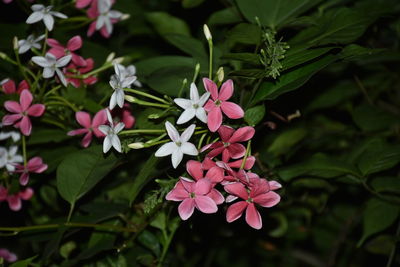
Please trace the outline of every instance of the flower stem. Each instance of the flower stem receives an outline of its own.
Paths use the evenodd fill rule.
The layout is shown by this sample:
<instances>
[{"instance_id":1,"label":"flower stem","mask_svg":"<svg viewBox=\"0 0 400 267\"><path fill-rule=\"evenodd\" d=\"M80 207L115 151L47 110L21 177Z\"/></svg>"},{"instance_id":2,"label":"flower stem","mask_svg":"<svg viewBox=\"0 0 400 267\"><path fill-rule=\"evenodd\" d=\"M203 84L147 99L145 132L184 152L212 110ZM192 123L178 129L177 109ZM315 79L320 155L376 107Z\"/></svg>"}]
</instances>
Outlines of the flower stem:
<instances>
[{"instance_id":1,"label":"flower stem","mask_svg":"<svg viewBox=\"0 0 400 267\"><path fill-rule=\"evenodd\" d=\"M164 239L165 237L166 238L165 243L163 247L163 250L157 265L157 267L161 267L162 265L169 248L172 240L178 227L176 227L176 228L172 230L170 234L167 238L165 236L166 236L164 233Z\"/></svg>"},{"instance_id":2,"label":"flower stem","mask_svg":"<svg viewBox=\"0 0 400 267\"><path fill-rule=\"evenodd\" d=\"M65 105L71 108L74 112L78 112L79 110L75 105L71 103L67 100L64 98L60 96L50 96L49 99L59 100L60 101L64 103L65 103Z\"/></svg>"},{"instance_id":3,"label":"flower stem","mask_svg":"<svg viewBox=\"0 0 400 267\"><path fill-rule=\"evenodd\" d=\"M72 216L73 211L74 209L74 205L76 204L72 203L71 204L70 209L68 214L66 223L69 223Z\"/></svg>"},{"instance_id":4,"label":"flower stem","mask_svg":"<svg viewBox=\"0 0 400 267\"><path fill-rule=\"evenodd\" d=\"M137 129L133 130L128 130L122 131L118 134L121 135L135 134L148 133L163 133L166 131L163 129Z\"/></svg>"},{"instance_id":5,"label":"flower stem","mask_svg":"<svg viewBox=\"0 0 400 267\"><path fill-rule=\"evenodd\" d=\"M243 158L242 165L241 163L240 170L242 170L243 169L246 163L247 159L250 154L251 144L251 140L249 140L247 144L246 152Z\"/></svg>"},{"instance_id":6,"label":"flower stem","mask_svg":"<svg viewBox=\"0 0 400 267\"><path fill-rule=\"evenodd\" d=\"M22 74L24 78L27 82L29 84L29 88L33 87L32 86L30 79L28 79L28 77L25 71L25 70L21 64L20 57L19 58L18 48L15 48L14 51L16 59L16 61L20 70L20 71Z\"/></svg>"},{"instance_id":7,"label":"flower stem","mask_svg":"<svg viewBox=\"0 0 400 267\"><path fill-rule=\"evenodd\" d=\"M45 28L45 36L43 45L42 54L44 57L47 47L48 31L47 27L45 27Z\"/></svg>"},{"instance_id":8,"label":"flower stem","mask_svg":"<svg viewBox=\"0 0 400 267\"><path fill-rule=\"evenodd\" d=\"M209 50L209 79L212 80L212 75L213 71L212 73L213 61L213 44L212 39L210 39L208 40Z\"/></svg>"},{"instance_id":9,"label":"flower stem","mask_svg":"<svg viewBox=\"0 0 400 267\"><path fill-rule=\"evenodd\" d=\"M26 167L27 163L26 148L26 141L25 137L26 139L25 135L22 135L22 147L23 155L24 167Z\"/></svg>"},{"instance_id":10,"label":"flower stem","mask_svg":"<svg viewBox=\"0 0 400 267\"><path fill-rule=\"evenodd\" d=\"M141 91L129 88L124 88L124 91L130 92L135 94L147 97L168 105L170 104L169 102L163 99L152 95Z\"/></svg>"}]
</instances>

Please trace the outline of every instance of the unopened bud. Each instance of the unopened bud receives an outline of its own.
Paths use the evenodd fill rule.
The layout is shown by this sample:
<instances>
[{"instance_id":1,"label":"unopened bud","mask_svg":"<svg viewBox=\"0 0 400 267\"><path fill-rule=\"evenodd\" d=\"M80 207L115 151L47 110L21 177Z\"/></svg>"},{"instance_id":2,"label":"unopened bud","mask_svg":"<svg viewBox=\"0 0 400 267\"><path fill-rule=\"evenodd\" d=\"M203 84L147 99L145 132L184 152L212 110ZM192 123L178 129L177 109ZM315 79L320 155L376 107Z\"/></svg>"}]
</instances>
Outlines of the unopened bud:
<instances>
[{"instance_id":1,"label":"unopened bud","mask_svg":"<svg viewBox=\"0 0 400 267\"><path fill-rule=\"evenodd\" d=\"M128 147L132 149L140 149L144 148L144 143L142 142L137 142L129 144L128 143Z\"/></svg>"},{"instance_id":2,"label":"unopened bud","mask_svg":"<svg viewBox=\"0 0 400 267\"><path fill-rule=\"evenodd\" d=\"M117 57L119 58L115 58L112 62L114 64L120 64L124 61L124 57Z\"/></svg>"},{"instance_id":3,"label":"unopened bud","mask_svg":"<svg viewBox=\"0 0 400 267\"><path fill-rule=\"evenodd\" d=\"M205 36L208 41L212 40L212 36L210 31L207 25L205 23L203 27L204 34Z\"/></svg>"},{"instance_id":4,"label":"unopened bud","mask_svg":"<svg viewBox=\"0 0 400 267\"><path fill-rule=\"evenodd\" d=\"M18 42L18 38L15 36L14 35L13 42L13 48L14 50L18 50L19 47Z\"/></svg>"},{"instance_id":5,"label":"unopened bud","mask_svg":"<svg viewBox=\"0 0 400 267\"><path fill-rule=\"evenodd\" d=\"M0 58L2 59L6 59L7 57L7 55L5 53L1 52L0 53Z\"/></svg>"},{"instance_id":6,"label":"unopened bud","mask_svg":"<svg viewBox=\"0 0 400 267\"><path fill-rule=\"evenodd\" d=\"M125 94L124 99L129 102L134 103L137 101L137 98L134 97L130 95L126 95Z\"/></svg>"},{"instance_id":7,"label":"unopened bud","mask_svg":"<svg viewBox=\"0 0 400 267\"><path fill-rule=\"evenodd\" d=\"M220 67L217 71L217 77L219 82L221 83L224 79L224 71L223 67Z\"/></svg>"},{"instance_id":8,"label":"unopened bud","mask_svg":"<svg viewBox=\"0 0 400 267\"><path fill-rule=\"evenodd\" d=\"M126 20L130 18L130 14L123 14L120 19L121 21Z\"/></svg>"},{"instance_id":9,"label":"unopened bud","mask_svg":"<svg viewBox=\"0 0 400 267\"><path fill-rule=\"evenodd\" d=\"M109 54L106 59L106 62L110 62L114 59L115 55L115 53L113 52Z\"/></svg>"},{"instance_id":10,"label":"unopened bud","mask_svg":"<svg viewBox=\"0 0 400 267\"><path fill-rule=\"evenodd\" d=\"M200 70L200 63L197 63L195 67L195 71L197 74Z\"/></svg>"},{"instance_id":11,"label":"unopened bud","mask_svg":"<svg viewBox=\"0 0 400 267\"><path fill-rule=\"evenodd\" d=\"M160 114L155 113L153 114L148 115L148 119L156 119L160 118Z\"/></svg>"}]
</instances>

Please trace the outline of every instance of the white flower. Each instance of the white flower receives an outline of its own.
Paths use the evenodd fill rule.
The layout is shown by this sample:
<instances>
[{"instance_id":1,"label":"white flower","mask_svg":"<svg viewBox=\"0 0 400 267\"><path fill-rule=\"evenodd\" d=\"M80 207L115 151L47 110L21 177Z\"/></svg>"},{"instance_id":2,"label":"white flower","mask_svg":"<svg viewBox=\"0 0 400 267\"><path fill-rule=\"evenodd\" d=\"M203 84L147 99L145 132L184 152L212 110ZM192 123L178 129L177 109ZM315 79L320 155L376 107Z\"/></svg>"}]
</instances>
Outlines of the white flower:
<instances>
[{"instance_id":1,"label":"white flower","mask_svg":"<svg viewBox=\"0 0 400 267\"><path fill-rule=\"evenodd\" d=\"M43 20L44 23L47 29L50 31L53 29L54 24L54 20L53 16L65 19L69 17L59 12L53 11L51 11L52 7L53 6L49 6L45 7L44 5L38 4L34 4L31 8L34 12L27 18L26 23L28 24L32 24L37 22L41 20Z\"/></svg>"},{"instance_id":2,"label":"white flower","mask_svg":"<svg viewBox=\"0 0 400 267\"><path fill-rule=\"evenodd\" d=\"M176 168L182 160L184 154L195 156L198 155L198 151L192 143L188 142L190 138L194 132L196 126L194 124L190 125L180 136L176 129L171 123L167 121L165 125L167 132L172 141L163 145L156 151L155 156L158 157L162 157L167 156L172 154L171 158L173 167Z\"/></svg>"},{"instance_id":3,"label":"white flower","mask_svg":"<svg viewBox=\"0 0 400 267\"><path fill-rule=\"evenodd\" d=\"M134 65L130 65L127 67L124 66L120 64L118 64L121 72L125 74L125 76L135 76L136 78L136 67ZM143 85L136 79L133 83L133 85L137 87L141 87Z\"/></svg>"},{"instance_id":4,"label":"white flower","mask_svg":"<svg viewBox=\"0 0 400 267\"><path fill-rule=\"evenodd\" d=\"M111 34L113 30L112 19L119 19L122 17L122 13L118 11L112 10L110 10L112 4L110 0L99 0L98 3L98 11L100 15L97 17L96 24L96 30L100 30L103 26L105 26L108 33Z\"/></svg>"},{"instance_id":5,"label":"white flower","mask_svg":"<svg viewBox=\"0 0 400 267\"><path fill-rule=\"evenodd\" d=\"M111 147L112 145L118 152L122 152L121 148L121 144L119 139L118 134L125 126L125 124L121 122L115 125L114 124L112 117L108 109L106 111L108 120L110 125L111 126L105 125L99 125L98 129L107 136L104 138L103 147L103 153L107 153Z\"/></svg>"},{"instance_id":6,"label":"white flower","mask_svg":"<svg viewBox=\"0 0 400 267\"><path fill-rule=\"evenodd\" d=\"M72 57L73 56L69 55L62 57L58 59L53 55L49 53L46 53L45 57L37 56L32 57L32 61L38 65L44 68L43 72L43 76L44 78L48 78L53 77L56 72L58 74L57 75L64 86L67 86L67 82L63 73L59 68L66 66L70 61Z\"/></svg>"},{"instance_id":7,"label":"white flower","mask_svg":"<svg viewBox=\"0 0 400 267\"><path fill-rule=\"evenodd\" d=\"M16 171L15 170L15 166L18 162L19 163L23 162L23 159L21 155L16 154L18 149L18 147L16 146L11 146L9 150L5 149L4 147L0 147L0 168L6 167L6 169L10 172Z\"/></svg>"},{"instance_id":8,"label":"white flower","mask_svg":"<svg viewBox=\"0 0 400 267\"><path fill-rule=\"evenodd\" d=\"M205 93L200 97L199 96L198 89L194 83L191 83L190 90L190 99L177 98L173 101L179 106L185 110L178 119L177 124L181 124L185 123L190 120L195 116L203 122L207 124L207 116L205 111L203 107L210 95L209 91Z\"/></svg>"},{"instance_id":9,"label":"white flower","mask_svg":"<svg viewBox=\"0 0 400 267\"><path fill-rule=\"evenodd\" d=\"M18 53L21 54L25 53L26 52L32 48L40 49L41 48L41 44L39 43L43 38L44 40L45 35L40 35L39 37L35 38L36 37L32 34L28 36L26 40L24 39L18 41Z\"/></svg>"},{"instance_id":10,"label":"white flower","mask_svg":"<svg viewBox=\"0 0 400 267\"><path fill-rule=\"evenodd\" d=\"M122 108L124 103L124 88L129 88L131 85L137 78L136 76L128 76L127 77L126 72L123 72L121 67L125 68L122 65L118 64L114 64L115 74L111 76L110 80L110 84L114 91L110 99L109 107L111 111L118 103L118 107Z\"/></svg>"},{"instance_id":11,"label":"white flower","mask_svg":"<svg viewBox=\"0 0 400 267\"><path fill-rule=\"evenodd\" d=\"M1 131L0 134L0 141L3 140L9 139L11 137L13 141L14 142L18 142L16 141L20 140L20 133L17 131L10 131L4 132L6 131ZM2 128L2 124L0 122L0 128Z\"/></svg>"}]
</instances>

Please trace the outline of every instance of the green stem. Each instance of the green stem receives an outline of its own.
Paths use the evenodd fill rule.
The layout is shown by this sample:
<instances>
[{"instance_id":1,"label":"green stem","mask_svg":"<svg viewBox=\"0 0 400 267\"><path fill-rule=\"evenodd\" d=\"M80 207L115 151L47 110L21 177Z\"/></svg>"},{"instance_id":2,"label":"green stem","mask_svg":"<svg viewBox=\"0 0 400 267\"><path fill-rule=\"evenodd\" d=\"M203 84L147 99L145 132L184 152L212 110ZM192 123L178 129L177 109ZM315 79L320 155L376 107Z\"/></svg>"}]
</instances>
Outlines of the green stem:
<instances>
[{"instance_id":1,"label":"green stem","mask_svg":"<svg viewBox=\"0 0 400 267\"><path fill-rule=\"evenodd\" d=\"M22 145L23 155L24 167L26 167L27 163L26 147L26 139L25 135L22 135Z\"/></svg>"},{"instance_id":2,"label":"green stem","mask_svg":"<svg viewBox=\"0 0 400 267\"><path fill-rule=\"evenodd\" d=\"M130 92L135 94L147 97L168 105L170 104L169 102L163 99L152 95L141 91L129 88L124 88L124 91Z\"/></svg>"},{"instance_id":3,"label":"green stem","mask_svg":"<svg viewBox=\"0 0 400 267\"><path fill-rule=\"evenodd\" d=\"M60 96L50 96L49 99L52 99L61 101L61 102L65 103L66 106L70 107L73 111L78 112L79 110L75 105L71 103L67 100L64 98ZM49 104L51 103L47 103L47 105Z\"/></svg>"},{"instance_id":4,"label":"green stem","mask_svg":"<svg viewBox=\"0 0 400 267\"><path fill-rule=\"evenodd\" d=\"M386 267L391 267L393 262L395 258L396 252L397 242L394 242L393 247L390 254ZM398 238L400 235L400 221L399 219L399 223L396 231L395 238Z\"/></svg>"},{"instance_id":5,"label":"green stem","mask_svg":"<svg viewBox=\"0 0 400 267\"><path fill-rule=\"evenodd\" d=\"M71 219L75 204L76 203L71 203L70 209L68 214L66 223L69 223Z\"/></svg>"},{"instance_id":6,"label":"green stem","mask_svg":"<svg viewBox=\"0 0 400 267\"><path fill-rule=\"evenodd\" d=\"M128 130L122 131L118 134L121 135L135 134L148 133L163 133L166 131L163 129L137 129L133 130Z\"/></svg>"},{"instance_id":7,"label":"green stem","mask_svg":"<svg viewBox=\"0 0 400 267\"><path fill-rule=\"evenodd\" d=\"M20 59L18 51L18 47L17 49L14 49L15 57L16 57L16 61L20 70L20 71L22 74L24 78L27 82L29 84L29 88L33 87L32 86L30 79L28 79L28 75L27 77L25 70L22 65Z\"/></svg>"},{"instance_id":8,"label":"green stem","mask_svg":"<svg viewBox=\"0 0 400 267\"><path fill-rule=\"evenodd\" d=\"M240 170L242 170L244 168L245 164L250 153L251 145L251 140L249 140L247 144L246 152L243 158L242 165L241 163Z\"/></svg>"},{"instance_id":9,"label":"green stem","mask_svg":"<svg viewBox=\"0 0 400 267\"><path fill-rule=\"evenodd\" d=\"M42 51L42 55L44 56L46 52L47 47L48 31L47 26L45 29L45 35L43 47Z\"/></svg>"},{"instance_id":10,"label":"green stem","mask_svg":"<svg viewBox=\"0 0 400 267\"><path fill-rule=\"evenodd\" d=\"M212 75L213 59L213 44L211 38L209 41L208 39L209 49L209 79L212 80Z\"/></svg>"},{"instance_id":11,"label":"green stem","mask_svg":"<svg viewBox=\"0 0 400 267\"><path fill-rule=\"evenodd\" d=\"M161 267L163 263L170 246L172 240L178 228L177 226L170 234L166 239L166 243L164 244L162 253L158 262L157 267ZM166 235L167 234L164 234L164 238Z\"/></svg>"},{"instance_id":12,"label":"green stem","mask_svg":"<svg viewBox=\"0 0 400 267\"><path fill-rule=\"evenodd\" d=\"M133 103L144 106L158 107L161 108L170 108L170 105L164 104L153 103L151 102L145 101L135 98L135 100L134 101L130 101Z\"/></svg>"},{"instance_id":13,"label":"green stem","mask_svg":"<svg viewBox=\"0 0 400 267\"><path fill-rule=\"evenodd\" d=\"M62 85L59 85L55 87L48 91L48 92L44 94L44 97L46 97L51 94L55 92L62 87L60 86Z\"/></svg>"}]
</instances>

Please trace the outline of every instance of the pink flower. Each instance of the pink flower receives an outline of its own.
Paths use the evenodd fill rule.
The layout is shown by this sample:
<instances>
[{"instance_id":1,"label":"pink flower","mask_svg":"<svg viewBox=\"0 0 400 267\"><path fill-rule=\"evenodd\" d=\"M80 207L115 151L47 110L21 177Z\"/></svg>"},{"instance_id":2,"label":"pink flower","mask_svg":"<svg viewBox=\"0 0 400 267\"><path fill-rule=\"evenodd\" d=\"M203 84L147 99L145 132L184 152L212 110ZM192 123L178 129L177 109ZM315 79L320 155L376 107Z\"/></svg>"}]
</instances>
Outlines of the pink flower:
<instances>
[{"instance_id":1,"label":"pink flower","mask_svg":"<svg viewBox=\"0 0 400 267\"><path fill-rule=\"evenodd\" d=\"M204 87L207 91L211 93L211 98L204 107L208 114L208 119L207 123L210 131L214 132L218 130L222 123L222 111L229 119L238 119L244 117L244 112L242 108L238 105L232 102L228 102L227 100L230 99L233 94L233 80L228 80L223 83L219 92L217 86L214 82L207 78L203 78Z\"/></svg>"},{"instance_id":2,"label":"pink flower","mask_svg":"<svg viewBox=\"0 0 400 267\"><path fill-rule=\"evenodd\" d=\"M28 89L29 91L29 85L26 80L22 80L19 84L17 89L14 81L10 79L7 79L1 83L2 87L5 94L12 94L16 93L20 94L23 90Z\"/></svg>"},{"instance_id":3,"label":"pink flower","mask_svg":"<svg viewBox=\"0 0 400 267\"><path fill-rule=\"evenodd\" d=\"M195 182L181 176L180 180L171 191L167 195L165 199L173 201L182 201L178 208L178 212L182 220L187 220L193 213L195 207L199 210L204 213L216 213L218 209L217 205L211 197L207 196L210 192L212 188L211 182L206 178L201 179Z\"/></svg>"},{"instance_id":4,"label":"pink flower","mask_svg":"<svg viewBox=\"0 0 400 267\"><path fill-rule=\"evenodd\" d=\"M247 191L246 188L243 184L239 183L235 183L229 184L224 187L225 191L234 196L243 199L243 201L236 202L229 207L226 214L226 218L229 223L234 221L241 217L242 213L246 210L246 222L252 227L256 229L262 229L262 220L260 214L256 208L255 203L263 207L272 207L280 202L280 196L274 192L271 191L271 186L269 182L264 179L259 179L253 183L251 187L249 187ZM273 186L277 185L275 181L272 185Z\"/></svg>"},{"instance_id":5,"label":"pink flower","mask_svg":"<svg viewBox=\"0 0 400 267\"><path fill-rule=\"evenodd\" d=\"M113 10L109 10L115 1L114 0L108 1L102 1L99 6L99 0L93 1L90 7L87 11L88 18L95 19L90 25L86 36L92 36L96 30L99 30L102 36L106 38L110 37L112 33L112 25L118 22L122 14L119 12Z\"/></svg>"},{"instance_id":6,"label":"pink flower","mask_svg":"<svg viewBox=\"0 0 400 267\"><path fill-rule=\"evenodd\" d=\"M132 114L131 112L130 105L127 103L125 103L122 108L117 107L112 110L111 113L114 119L115 117L119 118L119 121L124 123L125 125L125 129L129 129L133 127L135 123L135 118Z\"/></svg>"},{"instance_id":7,"label":"pink flower","mask_svg":"<svg viewBox=\"0 0 400 267\"><path fill-rule=\"evenodd\" d=\"M19 180L20 184L24 186L29 182L29 173L41 173L48 169L48 164L44 164L42 158L38 157L34 157L29 160L26 165L20 164L16 165L16 169L15 172L17 173L21 173Z\"/></svg>"},{"instance_id":8,"label":"pink flower","mask_svg":"<svg viewBox=\"0 0 400 267\"><path fill-rule=\"evenodd\" d=\"M33 97L29 90L26 89L21 92L20 97L19 103L15 101L7 101L3 104L6 110L15 114L9 115L5 115L2 121L3 125L13 125L21 130L22 134L28 136L31 134L32 126L29 116L38 117L42 116L45 110L45 106L42 104L37 104L31 105L32 103Z\"/></svg>"},{"instance_id":9,"label":"pink flower","mask_svg":"<svg viewBox=\"0 0 400 267\"><path fill-rule=\"evenodd\" d=\"M10 209L14 211L19 211L22 207L22 203L21 199L24 200L28 200L33 196L34 192L32 188L27 188L24 190L14 194L10 195L8 194L8 190L2 186L0 186L0 202L5 201L7 201Z\"/></svg>"},{"instance_id":10,"label":"pink flower","mask_svg":"<svg viewBox=\"0 0 400 267\"><path fill-rule=\"evenodd\" d=\"M73 130L67 133L70 136L80 135L85 134L84 138L82 139L81 144L85 148L89 146L91 142L93 134L93 132L96 137L102 137L106 136L97 128L101 125L106 124L107 120L106 113L104 109L97 112L92 121L89 113L81 111L77 112L76 113L75 115L76 119L80 125L84 127L84 128Z\"/></svg>"},{"instance_id":11,"label":"pink flower","mask_svg":"<svg viewBox=\"0 0 400 267\"><path fill-rule=\"evenodd\" d=\"M206 178L212 183L212 187L211 191L206 195L212 198L217 205L221 204L224 202L224 198L220 192L213 187L219 182L223 181L224 177L224 170L218 167L213 167L209 169L205 175L204 176L202 165L202 163L194 160L189 160L186 165L187 171L196 181L198 181L204 178Z\"/></svg>"},{"instance_id":12,"label":"pink flower","mask_svg":"<svg viewBox=\"0 0 400 267\"><path fill-rule=\"evenodd\" d=\"M58 59L64 56L71 54L72 56L72 61L75 65L83 67L86 66L86 61L80 56L73 52L81 48L82 46L82 38L78 35L73 37L68 41L66 48L57 41L57 40L50 38L47 39L47 42L50 47L53 47L47 52L53 55Z\"/></svg>"},{"instance_id":13,"label":"pink flower","mask_svg":"<svg viewBox=\"0 0 400 267\"><path fill-rule=\"evenodd\" d=\"M2 248L0 250L0 258L4 258L3 259L8 262L13 262L17 261L17 256L13 253L11 253L8 249Z\"/></svg>"},{"instance_id":14,"label":"pink flower","mask_svg":"<svg viewBox=\"0 0 400 267\"><path fill-rule=\"evenodd\" d=\"M94 62L92 58L89 58L84 61L86 62L85 66L79 66L75 64L72 62L65 68L64 69L65 76L67 81L72 84L75 88L79 88L82 84L91 85L96 83L98 79L94 76L88 76L90 77L84 79L76 78L73 76L84 74L89 72L93 69L94 65Z\"/></svg>"},{"instance_id":15,"label":"pink flower","mask_svg":"<svg viewBox=\"0 0 400 267\"><path fill-rule=\"evenodd\" d=\"M207 157L212 158L222 153L222 160L227 163L230 158L237 159L242 157L246 154L246 149L243 145L238 143L250 140L254 135L255 131L253 127L248 126L240 128L236 130L228 126L221 126L218 130L222 141L219 141L205 146L201 149L201 153L202 152L208 149L212 149L207 155Z\"/></svg>"},{"instance_id":16,"label":"pink flower","mask_svg":"<svg viewBox=\"0 0 400 267\"><path fill-rule=\"evenodd\" d=\"M80 9L83 8L84 8L88 6L94 1L98 2L96 1L98 0L76 0L76 2L75 7Z\"/></svg>"},{"instance_id":17,"label":"pink flower","mask_svg":"<svg viewBox=\"0 0 400 267\"><path fill-rule=\"evenodd\" d=\"M212 158L206 157L205 158L202 163L202 168L206 170L207 170L215 166L222 168L224 168L220 165L223 163L225 164L222 166L226 166L230 168L240 168L242 164L243 160L244 159L241 159L229 162L216 162L211 159ZM243 168L246 170L248 170L252 168L254 166L255 162L255 158L254 156L250 156L246 158L246 163L245 163Z\"/></svg>"}]
</instances>

